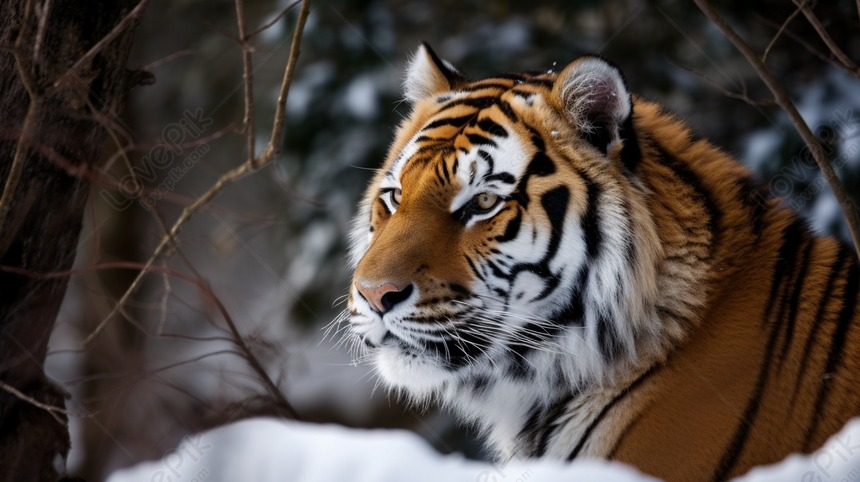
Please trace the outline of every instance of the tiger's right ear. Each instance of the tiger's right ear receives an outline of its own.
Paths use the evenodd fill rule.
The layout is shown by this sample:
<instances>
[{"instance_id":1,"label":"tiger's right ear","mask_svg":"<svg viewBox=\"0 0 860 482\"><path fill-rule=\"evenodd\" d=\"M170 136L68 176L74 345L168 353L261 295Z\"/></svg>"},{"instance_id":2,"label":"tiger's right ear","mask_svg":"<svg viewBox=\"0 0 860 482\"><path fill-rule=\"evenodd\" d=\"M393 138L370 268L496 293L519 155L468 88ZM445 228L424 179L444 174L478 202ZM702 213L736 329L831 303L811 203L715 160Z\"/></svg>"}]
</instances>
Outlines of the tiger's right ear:
<instances>
[{"instance_id":1,"label":"tiger's right ear","mask_svg":"<svg viewBox=\"0 0 860 482\"><path fill-rule=\"evenodd\" d=\"M422 41L414 55L409 59L406 69L406 77L404 85L404 96L413 103L447 91L455 90L464 85L468 82L466 76L447 61L440 59L428 44Z\"/></svg>"}]
</instances>

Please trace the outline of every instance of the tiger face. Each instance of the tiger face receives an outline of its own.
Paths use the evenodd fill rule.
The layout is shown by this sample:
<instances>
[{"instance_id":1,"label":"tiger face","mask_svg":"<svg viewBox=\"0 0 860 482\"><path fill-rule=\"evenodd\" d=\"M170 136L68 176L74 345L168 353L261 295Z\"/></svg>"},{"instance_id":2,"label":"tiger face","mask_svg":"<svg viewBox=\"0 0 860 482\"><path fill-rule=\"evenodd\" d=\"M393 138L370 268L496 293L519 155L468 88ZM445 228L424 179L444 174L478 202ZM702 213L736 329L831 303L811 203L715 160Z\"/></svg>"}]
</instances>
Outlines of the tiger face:
<instances>
[{"instance_id":1,"label":"tiger face","mask_svg":"<svg viewBox=\"0 0 860 482\"><path fill-rule=\"evenodd\" d=\"M355 272L348 302L350 333L359 358L371 362L387 385L419 399L470 383L485 386L495 381L542 380L546 383L580 383L632 358L646 338L662 328L647 325L656 289L654 261L660 248L644 207L643 193L628 172L636 158L635 142L625 142L633 104L620 72L603 58L582 57L558 73L510 74L472 82L423 45L409 63L405 94L414 107L411 116L401 126L387 161L373 181L355 219L351 252Z\"/></svg>"}]
</instances>

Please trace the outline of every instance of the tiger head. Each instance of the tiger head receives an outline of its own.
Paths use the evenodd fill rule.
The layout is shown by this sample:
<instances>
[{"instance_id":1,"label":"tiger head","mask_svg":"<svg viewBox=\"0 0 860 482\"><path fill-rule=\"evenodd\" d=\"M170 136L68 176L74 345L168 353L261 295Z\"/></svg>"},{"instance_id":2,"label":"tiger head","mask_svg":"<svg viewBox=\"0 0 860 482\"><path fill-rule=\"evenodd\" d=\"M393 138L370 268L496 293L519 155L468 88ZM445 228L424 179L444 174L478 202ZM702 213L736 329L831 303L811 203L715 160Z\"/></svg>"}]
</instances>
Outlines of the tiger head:
<instances>
[{"instance_id":1,"label":"tiger head","mask_svg":"<svg viewBox=\"0 0 860 482\"><path fill-rule=\"evenodd\" d=\"M572 386L607 375L660 347L674 327L657 321L660 243L646 204L647 190L636 181L635 170L640 155L634 127L634 103L619 68L597 56L580 57L558 72L505 74L473 82L423 43L408 63L404 94L412 107L411 115L401 123L387 159L373 180L355 218L350 256L355 271L348 299L349 338L360 359L373 365L386 385L418 400L471 387L477 392L501 382Z\"/></svg>"}]
</instances>

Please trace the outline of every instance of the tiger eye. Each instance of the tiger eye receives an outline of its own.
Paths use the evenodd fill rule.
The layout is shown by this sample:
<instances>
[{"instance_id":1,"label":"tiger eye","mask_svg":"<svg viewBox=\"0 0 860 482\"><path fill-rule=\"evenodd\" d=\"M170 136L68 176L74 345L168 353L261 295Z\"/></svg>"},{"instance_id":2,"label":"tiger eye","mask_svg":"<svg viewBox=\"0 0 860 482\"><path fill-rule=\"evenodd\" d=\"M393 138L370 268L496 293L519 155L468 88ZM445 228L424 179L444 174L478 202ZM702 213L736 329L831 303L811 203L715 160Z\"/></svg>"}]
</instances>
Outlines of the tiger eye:
<instances>
[{"instance_id":1,"label":"tiger eye","mask_svg":"<svg viewBox=\"0 0 860 482\"><path fill-rule=\"evenodd\" d=\"M482 209L489 209L493 207L496 203L498 199L498 195L487 193L482 193L477 196L477 202L478 206Z\"/></svg>"},{"instance_id":2,"label":"tiger eye","mask_svg":"<svg viewBox=\"0 0 860 482\"><path fill-rule=\"evenodd\" d=\"M402 194L402 190L400 189L395 189L392 191L391 198L392 202L394 206L399 206L401 202Z\"/></svg>"}]
</instances>

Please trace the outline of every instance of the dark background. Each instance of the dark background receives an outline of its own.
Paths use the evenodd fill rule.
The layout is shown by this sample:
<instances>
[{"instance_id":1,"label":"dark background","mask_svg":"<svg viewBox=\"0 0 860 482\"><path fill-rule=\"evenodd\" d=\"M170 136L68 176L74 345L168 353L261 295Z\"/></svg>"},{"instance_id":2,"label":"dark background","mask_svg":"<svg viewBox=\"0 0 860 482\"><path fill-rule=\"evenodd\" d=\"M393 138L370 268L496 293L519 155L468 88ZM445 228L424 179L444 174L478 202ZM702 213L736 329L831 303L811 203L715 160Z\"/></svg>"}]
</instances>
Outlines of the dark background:
<instances>
[{"instance_id":1,"label":"dark background","mask_svg":"<svg viewBox=\"0 0 860 482\"><path fill-rule=\"evenodd\" d=\"M388 396L365 367L351 367L348 355L321 332L343 307L332 303L346 291L350 274L346 266L347 233L358 198L385 154L395 126L410 108L399 100L404 61L422 39L474 79L505 71L558 69L583 53L599 53L620 65L634 94L658 102L687 121L695 131L739 158L806 215L816 230L850 239L830 190L811 187L820 177L810 161L796 162L803 143L779 107L751 104L726 96L721 89L764 100L770 95L743 58L691 2L614 0L569 2L459 1L314 1L289 101L284 150L276 164L227 188L210 209L201 209L179 239L183 253L211 284L272 376L304 419L365 427L402 427L419 432L443 452L464 451L468 456L481 457L477 443L446 415L432 410L418 413ZM73 395L66 408L85 417L73 417L70 470L97 481L119 467L162 456L185 434L267 411L256 398L260 385L242 360L221 351L231 348L224 340L200 341L182 337L216 337L224 328L215 309L193 286L152 273L129 307L129 320L117 320L85 351L78 342L103 319L134 277L134 271L103 270L73 278L52 341L46 370ZM140 68L188 48L194 51L150 68L158 82L134 91L122 120L138 143L157 143L166 127L199 109L212 121L204 136L243 120L241 48L211 25L236 33L234 3L224 0L156 0L150 4L138 32L129 68ZM788 91L806 120L830 147L832 161L845 153L848 160L838 171L849 193L860 200L860 81L809 52L785 33L770 51L767 64ZM98 261L146 261L162 234L152 215L137 204L117 205L122 194L96 184L76 263L80 268ZM255 100L258 153L267 141L298 8L254 40ZM714 2L733 26L761 53L795 7L790 1ZM193 198L202 194L221 174L244 160L244 135L232 132L208 143L209 150L177 184L172 194ZM860 61L860 24L854 0L831 0L815 5L815 12L850 58ZM287 2L247 1L246 12L249 30L273 17ZM802 14L787 29L819 52L827 51ZM155 206L170 221L183 207L180 201L163 199ZM188 266L173 255L165 265L186 272ZM171 170L169 165L147 186L158 186ZM119 162L111 170L118 179L127 173ZM822 127L845 116L839 130ZM145 152L134 152L130 159L139 166ZM179 337L150 336L160 328Z\"/></svg>"}]
</instances>

